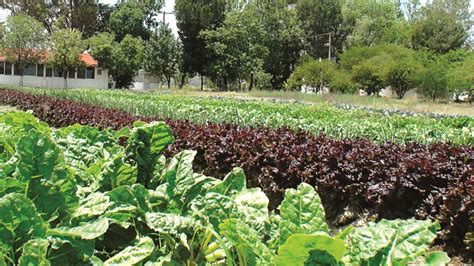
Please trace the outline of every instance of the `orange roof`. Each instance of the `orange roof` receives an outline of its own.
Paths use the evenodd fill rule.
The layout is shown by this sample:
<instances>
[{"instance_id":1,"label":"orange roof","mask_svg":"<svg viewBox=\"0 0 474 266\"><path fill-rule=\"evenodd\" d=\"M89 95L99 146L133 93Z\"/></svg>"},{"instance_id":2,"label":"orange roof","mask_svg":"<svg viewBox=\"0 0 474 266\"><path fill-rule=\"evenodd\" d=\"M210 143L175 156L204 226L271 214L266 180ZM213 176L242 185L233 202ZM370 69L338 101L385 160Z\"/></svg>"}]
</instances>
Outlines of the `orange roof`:
<instances>
[{"instance_id":1,"label":"orange roof","mask_svg":"<svg viewBox=\"0 0 474 266\"><path fill-rule=\"evenodd\" d=\"M98 65L98 61L93 58L90 54L87 53L83 53L79 55L80 60L88 67L97 67ZM5 56L0 54L0 61L6 61L6 57Z\"/></svg>"},{"instance_id":2,"label":"orange roof","mask_svg":"<svg viewBox=\"0 0 474 266\"><path fill-rule=\"evenodd\" d=\"M94 59L91 55L87 53L84 53L79 55L81 61L85 63L86 66L95 67L99 66L98 65L98 61Z\"/></svg>"}]
</instances>

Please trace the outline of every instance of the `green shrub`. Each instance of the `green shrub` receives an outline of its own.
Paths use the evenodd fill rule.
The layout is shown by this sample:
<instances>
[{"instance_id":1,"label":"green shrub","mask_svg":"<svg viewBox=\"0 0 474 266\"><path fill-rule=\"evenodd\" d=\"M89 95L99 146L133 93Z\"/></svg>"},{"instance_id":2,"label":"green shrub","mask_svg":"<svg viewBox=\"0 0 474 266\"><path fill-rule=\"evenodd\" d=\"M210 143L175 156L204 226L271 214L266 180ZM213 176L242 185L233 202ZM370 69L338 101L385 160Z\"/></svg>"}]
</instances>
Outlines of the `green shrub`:
<instances>
[{"instance_id":1,"label":"green shrub","mask_svg":"<svg viewBox=\"0 0 474 266\"><path fill-rule=\"evenodd\" d=\"M286 87L287 89L296 90L300 90L302 86L314 87L319 89L323 86L328 85L332 77L337 70L337 65L329 60L324 60L320 61L312 59L314 60L308 60L297 66L295 70L287 82Z\"/></svg>"},{"instance_id":2,"label":"green shrub","mask_svg":"<svg viewBox=\"0 0 474 266\"><path fill-rule=\"evenodd\" d=\"M329 86L332 92L343 93L355 93L359 89L359 85L357 83L353 82L352 78L350 74L344 71L338 70L340 71L334 71L333 75L331 78Z\"/></svg>"}]
</instances>

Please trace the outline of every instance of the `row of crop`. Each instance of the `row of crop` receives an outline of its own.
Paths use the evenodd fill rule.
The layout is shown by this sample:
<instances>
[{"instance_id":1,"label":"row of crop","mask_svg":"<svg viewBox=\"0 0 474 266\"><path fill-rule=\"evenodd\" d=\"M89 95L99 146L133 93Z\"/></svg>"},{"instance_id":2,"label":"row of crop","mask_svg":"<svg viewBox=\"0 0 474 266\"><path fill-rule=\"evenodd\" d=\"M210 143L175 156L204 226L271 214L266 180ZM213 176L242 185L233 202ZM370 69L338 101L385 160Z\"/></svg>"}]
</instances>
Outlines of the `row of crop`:
<instances>
[{"instance_id":1,"label":"row of crop","mask_svg":"<svg viewBox=\"0 0 474 266\"><path fill-rule=\"evenodd\" d=\"M29 93L42 94L73 100L104 107L123 110L136 115L158 116L174 119L185 119L199 124L208 123L233 123L243 126L262 126L271 128L288 127L294 129L302 129L317 135L323 134L332 138L343 139L364 138L381 143L385 142L404 143L410 142L425 143L435 143L474 144L474 119L470 117L448 118L437 119L426 117L407 117L399 115L387 116L362 110L344 110L326 104L318 105L286 104L261 101L245 101L230 99L219 99L188 97L104 90L76 89L71 90L49 89L35 89L27 88L22 90Z\"/></svg>"},{"instance_id":2,"label":"row of crop","mask_svg":"<svg viewBox=\"0 0 474 266\"><path fill-rule=\"evenodd\" d=\"M469 220L473 209L471 197L473 180L472 169L474 150L472 146L452 146L444 144L429 145L409 144L401 146L389 143L378 145L365 140L335 140L301 131L296 132L286 128L277 129L239 127L231 124L217 124L199 125L188 121L167 119L166 123L172 128L176 141L168 150L168 154L173 154L183 149L197 150L195 171L203 171L207 175L221 177L235 167L242 167L247 174L249 185L260 186L269 197L271 207L276 207L281 200L285 189L297 187L301 182L306 182L316 187L326 209L329 221L336 225L343 225L355 220L363 214L376 218L413 217L422 219L434 218L439 220L443 229L436 243L444 243L451 253L469 256L467 245L463 243L466 233L473 230L472 224ZM152 121L162 119L156 118L134 116L122 111L93 106L68 100L28 94L10 90L0 90L0 99L4 103L13 105L25 110L33 110L35 115L52 126L61 127L77 123L116 129L131 125L136 120Z\"/></svg>"},{"instance_id":3,"label":"row of crop","mask_svg":"<svg viewBox=\"0 0 474 266\"><path fill-rule=\"evenodd\" d=\"M170 128L164 122L134 123L133 127L115 131L98 129L88 126L76 125L52 130L29 113L16 112L0 115L0 149L4 151L0 159L0 265L7 265L272 265L279 266L328 265L356 265L366 263L372 265L403 265L413 261L423 261L428 265L439 265L451 261L446 252L428 250L440 228L438 221L409 219L384 220L349 226L341 230L329 230L320 198L312 186L302 183L295 189L287 189L278 214L268 210L269 198L258 188L248 188L243 169L235 168L221 180L193 172L192 165L196 151L184 150L168 159L162 154L173 139ZM119 137L128 137L120 146Z\"/></svg>"}]
</instances>

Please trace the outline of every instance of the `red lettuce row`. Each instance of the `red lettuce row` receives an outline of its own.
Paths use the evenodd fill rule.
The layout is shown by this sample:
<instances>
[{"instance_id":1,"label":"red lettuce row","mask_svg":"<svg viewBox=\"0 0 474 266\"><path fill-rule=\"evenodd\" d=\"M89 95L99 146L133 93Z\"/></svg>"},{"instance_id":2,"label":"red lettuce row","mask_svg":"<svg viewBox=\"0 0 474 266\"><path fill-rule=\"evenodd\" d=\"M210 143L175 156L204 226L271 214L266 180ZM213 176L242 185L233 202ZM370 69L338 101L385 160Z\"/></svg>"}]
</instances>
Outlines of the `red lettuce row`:
<instances>
[{"instance_id":1,"label":"red lettuce row","mask_svg":"<svg viewBox=\"0 0 474 266\"><path fill-rule=\"evenodd\" d=\"M222 177L237 165L244 169L250 186L260 186L269 197L271 206L276 207L280 203L285 189L305 182L314 185L323 200L329 222L337 226L352 222L362 215L382 219L404 218L413 217L420 219L430 218L439 220L443 229L437 240L450 254L472 257L472 240L464 242L466 234L474 230L472 221L474 206L472 199L474 179L474 150L472 146L453 146L446 144L423 145L412 143L402 146L389 143L379 145L363 139L351 140L335 140L322 136L317 137L307 132L301 131L296 132L287 128L276 129L241 127L230 124L215 124L199 125L186 121L134 116L122 111L103 108L66 100L0 89L0 102L26 110L32 110L37 117L54 127L61 127L77 123L116 129L131 125L136 120L150 121L163 120L172 127L176 142L167 150L168 156L184 149L196 149L195 170L208 175Z\"/></svg>"}]
</instances>

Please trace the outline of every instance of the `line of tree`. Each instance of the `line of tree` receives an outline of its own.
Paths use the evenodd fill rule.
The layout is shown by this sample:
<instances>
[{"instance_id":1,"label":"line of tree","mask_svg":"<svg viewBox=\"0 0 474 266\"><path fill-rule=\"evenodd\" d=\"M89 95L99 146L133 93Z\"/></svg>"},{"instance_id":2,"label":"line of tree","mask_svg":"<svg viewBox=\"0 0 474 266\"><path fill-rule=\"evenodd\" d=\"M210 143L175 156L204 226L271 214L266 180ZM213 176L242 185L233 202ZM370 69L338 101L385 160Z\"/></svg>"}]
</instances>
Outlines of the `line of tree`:
<instances>
[{"instance_id":1,"label":"line of tree","mask_svg":"<svg viewBox=\"0 0 474 266\"><path fill-rule=\"evenodd\" d=\"M310 57L302 59L286 84L286 88L292 90L310 89L314 91L320 91L324 88L330 88L333 92L342 93L355 93L362 90L371 95L378 95L382 89L390 87L399 99L403 98L408 91L416 88L418 92L433 100L452 94L457 101L462 92L473 87L474 83L474 53L464 49L453 50L445 54L437 54L428 50L415 51L401 45L389 44L382 44L369 47L358 47L350 48L342 54L338 63L327 60L316 60Z\"/></svg>"},{"instance_id":2,"label":"line of tree","mask_svg":"<svg viewBox=\"0 0 474 266\"><path fill-rule=\"evenodd\" d=\"M175 10L179 39L174 36L168 25L156 22L156 18L163 6L163 0L132 1L122 0L112 6L86 0L28 2L13 0L5 0L0 3L0 7L11 11L12 15L2 26L2 48L13 63L26 64L33 62L42 56L34 51L56 47L55 40L62 40L57 35L75 35L70 32L80 32L83 49L89 51L109 72L117 87L129 87L140 68L165 81L170 87L171 79L178 80L181 88L188 77L199 75L211 85L222 90L276 89L297 88L303 79L316 87L327 85L331 76L331 90L349 92L362 88L373 95L383 86L391 85L400 99L404 96L408 88L428 86L426 82L420 82L420 74L435 75L434 65L443 65L443 60L437 59L429 63L417 59L419 54L429 53L431 58L444 58L443 55L462 49L466 50L463 60L470 58L473 37L470 33L473 23L469 0L433 0L424 5L418 0L274 0L270 1L252 0L175 0ZM460 67L446 75L446 87L467 86L465 81L447 81L462 76L464 70ZM329 67L333 70L324 75L319 71L303 71L322 65L326 68L331 62L309 62L327 57L338 64ZM32 27L14 35L12 29L21 29L20 22L16 17L24 17ZM400 56L388 51L370 54L388 45L394 45ZM359 64L353 64L347 69L348 60L354 60ZM398 78L408 76L417 78L402 81ZM24 42L20 45L11 40L16 38ZM29 47L31 53L25 53L23 47ZM354 53L361 53L352 59L347 59ZM22 50L19 55L10 54L18 50ZM303 76L311 72L315 76ZM458 63L465 66L470 63Z\"/></svg>"},{"instance_id":3,"label":"line of tree","mask_svg":"<svg viewBox=\"0 0 474 266\"><path fill-rule=\"evenodd\" d=\"M176 11L180 38L183 42L183 55L182 72L192 76L196 74L207 77L218 88L225 90L233 87L237 89L251 89L255 87L270 89L300 88L297 83L304 79L316 87L328 84L327 78L332 75L332 87L335 91L352 92L362 87L370 94L376 94L384 86L391 86L399 98L403 98L407 91L416 86L427 95L427 83L420 81L423 72L428 81L435 72L426 70L434 64L418 60L417 55L421 50L431 54L433 58L461 49L471 51L473 37L469 33L473 25L472 14L469 0L450 1L446 0L433 0L422 6L418 0L395 1L391 0L299 0L291 1L277 0L273 1L239 0L228 1L210 0L176 0ZM320 71L308 71L313 75L302 77L305 68L321 69L319 65L331 66L330 62L315 62L320 58L328 58L328 53L338 64L331 67L338 71L321 78ZM339 71L346 52L353 53L362 48L357 66L350 70ZM371 51L388 44L394 45L400 56L388 51L376 56L365 55L363 49ZM449 85L437 90L438 94L431 94L431 99L444 95ZM459 68L457 74L448 74L452 77L461 77ZM468 59L471 52L466 52L464 59ZM329 34L332 42L328 48ZM317 60L308 63L310 57ZM468 83L459 81L458 86ZM287 80L293 72L293 79Z\"/></svg>"},{"instance_id":4,"label":"line of tree","mask_svg":"<svg viewBox=\"0 0 474 266\"><path fill-rule=\"evenodd\" d=\"M107 69L110 76L117 88L129 88L133 82L133 77L137 75L139 70L144 68L157 77L164 77L170 87L170 78L178 71L181 55L179 42L175 37L167 24L157 23L154 18L163 7L163 0L135 1L120 1L114 6L99 4L95 1L49 1L39 2L7 0L0 3L0 7L10 10L11 14L0 28L0 48L7 60L17 66L21 77L19 86L23 86L23 74L25 67L31 64L44 63L55 68L64 79L65 87L67 87L68 72L85 67L80 58L80 54L87 51L99 61L100 67Z\"/></svg>"}]
</instances>

